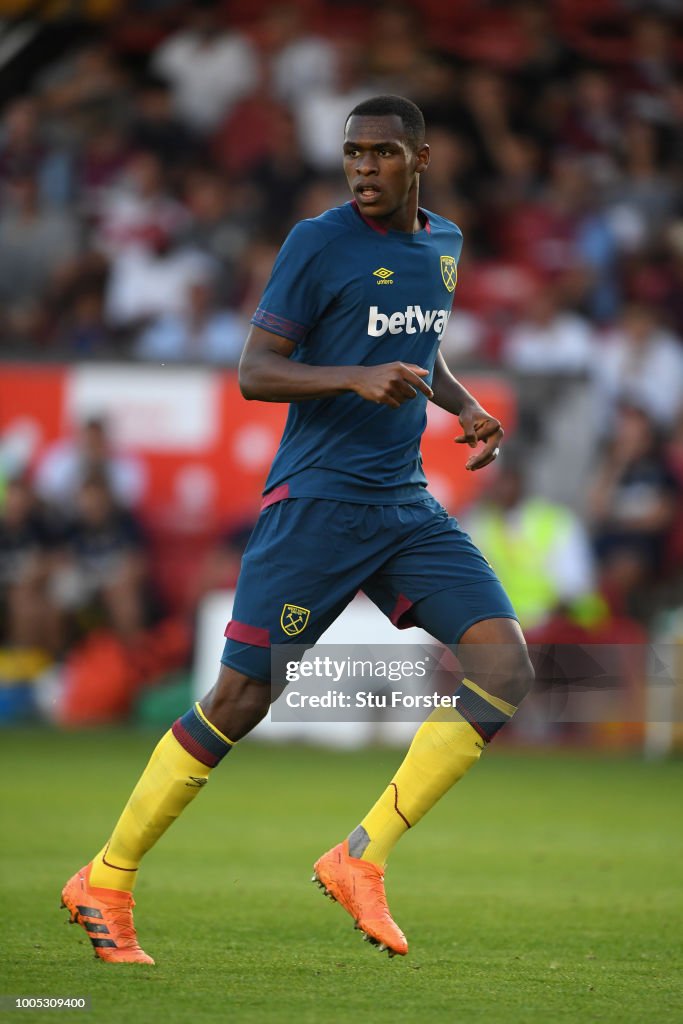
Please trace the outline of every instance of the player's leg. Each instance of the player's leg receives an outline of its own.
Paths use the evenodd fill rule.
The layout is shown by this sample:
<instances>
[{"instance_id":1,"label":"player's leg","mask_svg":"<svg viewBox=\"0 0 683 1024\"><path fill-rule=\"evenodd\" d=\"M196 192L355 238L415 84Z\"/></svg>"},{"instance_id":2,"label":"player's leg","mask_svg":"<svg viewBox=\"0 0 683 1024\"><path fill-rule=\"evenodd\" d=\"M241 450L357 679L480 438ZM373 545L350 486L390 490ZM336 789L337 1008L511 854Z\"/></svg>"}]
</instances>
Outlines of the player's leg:
<instances>
[{"instance_id":1,"label":"player's leg","mask_svg":"<svg viewBox=\"0 0 683 1024\"><path fill-rule=\"evenodd\" d=\"M188 710L159 741L108 842L94 859L68 882L62 897L72 917L85 927L100 958L117 962L152 962L139 948L132 923L132 893L141 859L208 781L209 774L231 750L234 743L248 733L265 715L270 703L270 643L298 642L313 643L348 603L360 583L354 579L346 586L341 564L341 543L348 540L344 526L335 522L327 507L322 511L303 499L272 505L261 514L244 557L218 683L202 701ZM296 623L283 617L286 608L312 611ZM306 557L302 557L301 538L306 537ZM99 916L107 911L107 923Z\"/></svg>"},{"instance_id":2,"label":"player's leg","mask_svg":"<svg viewBox=\"0 0 683 1024\"><path fill-rule=\"evenodd\" d=\"M266 714L270 703L270 687L255 679L222 665L217 682L205 699L195 704L173 724L157 745L108 842L93 861L91 880L95 886L132 891L141 859L208 781L211 772L231 750L234 744L254 728Z\"/></svg>"},{"instance_id":3,"label":"player's leg","mask_svg":"<svg viewBox=\"0 0 683 1024\"><path fill-rule=\"evenodd\" d=\"M394 845L477 761L485 745L510 718L530 684L533 674L522 633L509 601L490 566L465 534L434 501L402 512L403 518L415 518L405 545L363 589L399 626L420 625L443 643L457 645L458 655L475 678L465 678L456 692L461 710L437 710L420 726L400 768L373 807L348 838L316 862L315 874L328 885L338 872L357 874L373 866L381 880L385 863ZM390 951L407 952L407 942L404 946L388 943Z\"/></svg>"},{"instance_id":4,"label":"player's leg","mask_svg":"<svg viewBox=\"0 0 683 1024\"><path fill-rule=\"evenodd\" d=\"M348 838L320 858L314 866L314 878L338 900L340 891L353 894L352 899L340 899L374 944L391 955L408 953L408 945L403 933L391 917L384 892L384 866L393 847L478 760L485 746L513 715L516 707L498 694L504 693L519 701L530 685L531 671L520 627L514 619L503 618L477 623L466 632L458 649L459 655L468 644L499 645L486 682L494 678L495 684L487 690L466 678L456 691L458 709L435 710L419 728L400 767L377 801ZM476 665L485 660L480 657L468 659Z\"/></svg>"},{"instance_id":5,"label":"player's leg","mask_svg":"<svg viewBox=\"0 0 683 1024\"><path fill-rule=\"evenodd\" d=\"M270 686L223 665L217 683L208 696L178 719L159 742L132 793L107 843L94 859L67 882L62 894L63 905L69 910L71 922L82 924L100 958L112 962L154 963L152 959L140 949L135 932L132 915L133 901L132 894L141 860L206 784L211 772L230 751L235 742L243 737L266 715L270 702Z\"/></svg>"},{"instance_id":6,"label":"player's leg","mask_svg":"<svg viewBox=\"0 0 683 1024\"><path fill-rule=\"evenodd\" d=\"M533 676L520 627L515 620L502 618L482 621L468 628L457 649L460 662L467 674L455 691L456 708L436 709L418 729L403 762L380 798L349 837L349 850L353 855L383 866L395 845L478 760L486 746L511 718L530 686ZM476 646L476 652L468 653L467 648Z\"/></svg>"}]
</instances>

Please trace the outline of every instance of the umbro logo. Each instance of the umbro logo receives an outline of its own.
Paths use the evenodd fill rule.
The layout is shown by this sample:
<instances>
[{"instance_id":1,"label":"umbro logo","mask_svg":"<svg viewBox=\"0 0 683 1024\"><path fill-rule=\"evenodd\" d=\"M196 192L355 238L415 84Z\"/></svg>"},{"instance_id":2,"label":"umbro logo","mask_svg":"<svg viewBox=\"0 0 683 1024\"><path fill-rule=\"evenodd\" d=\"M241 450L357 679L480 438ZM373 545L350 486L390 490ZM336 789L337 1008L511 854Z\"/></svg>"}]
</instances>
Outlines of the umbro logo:
<instances>
[{"instance_id":1,"label":"umbro logo","mask_svg":"<svg viewBox=\"0 0 683 1024\"><path fill-rule=\"evenodd\" d=\"M384 267L380 267L373 272L373 276L379 278L376 282L377 285L393 285L394 281L390 279L393 277L394 272Z\"/></svg>"}]
</instances>

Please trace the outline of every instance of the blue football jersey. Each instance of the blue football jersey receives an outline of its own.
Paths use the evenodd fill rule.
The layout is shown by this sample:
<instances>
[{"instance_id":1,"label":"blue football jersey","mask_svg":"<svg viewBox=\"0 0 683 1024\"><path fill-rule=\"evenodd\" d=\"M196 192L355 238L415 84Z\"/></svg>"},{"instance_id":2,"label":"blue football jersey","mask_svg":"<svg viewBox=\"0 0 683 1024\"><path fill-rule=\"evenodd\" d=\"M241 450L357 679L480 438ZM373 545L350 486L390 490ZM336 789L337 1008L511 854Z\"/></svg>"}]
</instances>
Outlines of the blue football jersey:
<instances>
[{"instance_id":1,"label":"blue football jersey","mask_svg":"<svg viewBox=\"0 0 683 1024\"><path fill-rule=\"evenodd\" d=\"M450 315L462 242L458 226L428 211L421 211L424 228L414 234L388 230L362 216L353 201L296 225L283 245L252 323L297 343L291 359L319 366L376 365L399 360L428 368L430 384L438 347ZM365 400L354 393L291 403L283 436L266 482L265 494L276 488L292 497L318 497L367 503L404 503L422 499L426 483L420 453L420 439L426 425L426 396L419 392L397 409Z\"/></svg>"}]
</instances>

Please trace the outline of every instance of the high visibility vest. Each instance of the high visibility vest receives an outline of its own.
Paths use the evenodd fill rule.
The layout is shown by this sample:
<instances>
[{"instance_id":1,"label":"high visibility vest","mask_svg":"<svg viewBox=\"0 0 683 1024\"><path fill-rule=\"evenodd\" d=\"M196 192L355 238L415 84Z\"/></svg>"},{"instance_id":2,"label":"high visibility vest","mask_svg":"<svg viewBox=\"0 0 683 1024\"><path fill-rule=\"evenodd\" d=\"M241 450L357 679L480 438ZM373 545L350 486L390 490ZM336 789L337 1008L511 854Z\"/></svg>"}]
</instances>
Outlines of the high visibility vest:
<instances>
[{"instance_id":1,"label":"high visibility vest","mask_svg":"<svg viewBox=\"0 0 683 1024\"><path fill-rule=\"evenodd\" d=\"M573 525L572 515L567 510L539 499L529 499L515 510L514 518L508 518L502 510L486 505L474 514L471 523L473 537L498 576L512 602L523 626L530 627L542 621L559 602L560 595L548 567L548 562L555 544Z\"/></svg>"}]
</instances>

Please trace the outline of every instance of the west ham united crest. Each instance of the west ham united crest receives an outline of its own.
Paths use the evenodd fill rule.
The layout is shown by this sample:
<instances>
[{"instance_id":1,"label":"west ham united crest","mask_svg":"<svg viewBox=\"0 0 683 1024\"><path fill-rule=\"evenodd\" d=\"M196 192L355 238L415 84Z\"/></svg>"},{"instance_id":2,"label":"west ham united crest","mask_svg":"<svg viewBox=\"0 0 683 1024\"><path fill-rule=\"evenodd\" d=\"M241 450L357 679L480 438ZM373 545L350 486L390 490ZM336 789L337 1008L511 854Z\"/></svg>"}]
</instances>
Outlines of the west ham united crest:
<instances>
[{"instance_id":1,"label":"west ham united crest","mask_svg":"<svg viewBox=\"0 0 683 1024\"><path fill-rule=\"evenodd\" d=\"M453 292L456 286L457 280L457 267L454 256L442 255L440 258L440 265L442 278L445 286L448 292Z\"/></svg>"},{"instance_id":2,"label":"west ham united crest","mask_svg":"<svg viewBox=\"0 0 683 1024\"><path fill-rule=\"evenodd\" d=\"M300 634L305 629L310 617L310 610L296 605L287 603L283 607L280 621L283 631L289 636L295 636Z\"/></svg>"}]
</instances>

